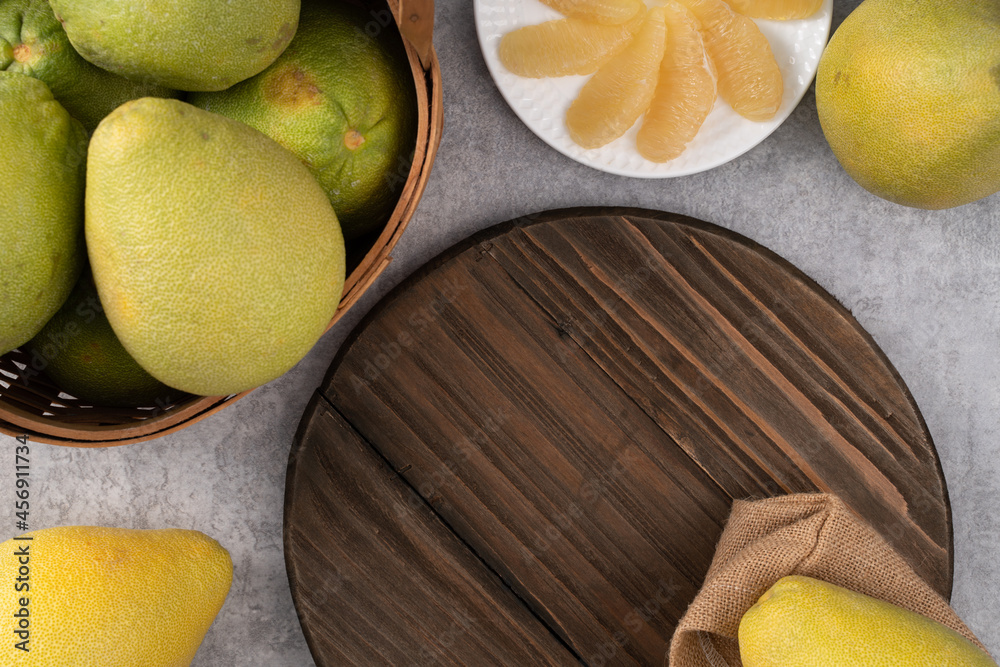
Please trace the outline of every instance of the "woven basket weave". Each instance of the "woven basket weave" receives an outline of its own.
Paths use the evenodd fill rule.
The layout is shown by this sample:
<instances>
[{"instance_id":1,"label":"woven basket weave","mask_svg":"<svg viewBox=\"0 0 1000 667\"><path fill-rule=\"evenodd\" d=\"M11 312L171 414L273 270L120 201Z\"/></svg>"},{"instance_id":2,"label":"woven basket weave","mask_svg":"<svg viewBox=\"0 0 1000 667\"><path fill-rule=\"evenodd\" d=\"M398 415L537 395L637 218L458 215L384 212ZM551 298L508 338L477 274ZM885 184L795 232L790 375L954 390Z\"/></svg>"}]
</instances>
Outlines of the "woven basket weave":
<instances>
[{"instance_id":1,"label":"woven basket weave","mask_svg":"<svg viewBox=\"0 0 1000 667\"><path fill-rule=\"evenodd\" d=\"M47 378L30 372L30 358L19 349L0 357L0 432L14 436L25 435L35 441L78 447L101 447L127 444L152 439L183 428L220 410L249 393L211 397L187 397L174 404L131 409L121 409L89 406L64 393ZM440 140L443 126L443 109L440 68L431 42L433 0L387 0L388 6L401 30L416 87L418 110L418 130L414 158L399 200L390 219L377 238L364 238L348 243L348 272L341 301L330 326L336 323L360 298L391 261L391 253L412 216L426 185ZM371 9L373 17L382 17L385 7L376 0L363 2Z\"/></svg>"}]
</instances>

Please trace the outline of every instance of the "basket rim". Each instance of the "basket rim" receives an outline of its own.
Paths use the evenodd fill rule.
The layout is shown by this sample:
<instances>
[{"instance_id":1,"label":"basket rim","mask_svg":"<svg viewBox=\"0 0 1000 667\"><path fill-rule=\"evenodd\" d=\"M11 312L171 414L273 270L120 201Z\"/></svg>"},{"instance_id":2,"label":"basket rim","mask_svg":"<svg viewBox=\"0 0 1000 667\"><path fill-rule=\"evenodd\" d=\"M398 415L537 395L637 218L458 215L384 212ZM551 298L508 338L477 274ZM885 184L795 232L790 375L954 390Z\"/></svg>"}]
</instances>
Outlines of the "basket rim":
<instances>
[{"instance_id":1,"label":"basket rim","mask_svg":"<svg viewBox=\"0 0 1000 667\"><path fill-rule=\"evenodd\" d=\"M418 105L418 128L414 158L400 197L388 223L359 264L347 277L340 303L326 330L332 328L358 301L391 262L391 254L415 212L424 191L440 144L443 127L443 101L440 64L432 45L426 71L415 47L404 38L404 44L413 75ZM33 441L64 446L88 448L117 446L147 441L180 430L221 410L251 393L254 389L230 396L195 397L154 417L122 424L61 423L57 416L41 416L9 404L0 387L0 433L15 437L26 436ZM399 0L387 0L397 21L399 17Z\"/></svg>"}]
</instances>

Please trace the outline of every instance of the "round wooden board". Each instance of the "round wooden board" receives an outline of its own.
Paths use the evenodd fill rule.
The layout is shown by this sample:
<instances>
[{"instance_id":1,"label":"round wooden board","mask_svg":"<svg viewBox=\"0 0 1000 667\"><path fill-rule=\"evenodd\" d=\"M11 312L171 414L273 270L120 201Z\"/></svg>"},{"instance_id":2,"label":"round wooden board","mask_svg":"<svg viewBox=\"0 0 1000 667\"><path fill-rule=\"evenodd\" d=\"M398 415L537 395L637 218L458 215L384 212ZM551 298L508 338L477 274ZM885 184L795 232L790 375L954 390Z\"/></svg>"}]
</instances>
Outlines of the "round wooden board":
<instances>
[{"instance_id":1,"label":"round wooden board","mask_svg":"<svg viewBox=\"0 0 1000 667\"><path fill-rule=\"evenodd\" d=\"M949 598L952 578L951 518L943 476L929 433L902 380L868 334L829 294L780 257L735 233L679 215L621 208L553 211L505 223L472 238L425 266L378 305L344 345L303 420L292 451L286 487L285 550L293 597L317 664L662 664L672 631L701 583L733 500L814 491L835 492L885 536L938 591Z\"/></svg>"}]
</instances>

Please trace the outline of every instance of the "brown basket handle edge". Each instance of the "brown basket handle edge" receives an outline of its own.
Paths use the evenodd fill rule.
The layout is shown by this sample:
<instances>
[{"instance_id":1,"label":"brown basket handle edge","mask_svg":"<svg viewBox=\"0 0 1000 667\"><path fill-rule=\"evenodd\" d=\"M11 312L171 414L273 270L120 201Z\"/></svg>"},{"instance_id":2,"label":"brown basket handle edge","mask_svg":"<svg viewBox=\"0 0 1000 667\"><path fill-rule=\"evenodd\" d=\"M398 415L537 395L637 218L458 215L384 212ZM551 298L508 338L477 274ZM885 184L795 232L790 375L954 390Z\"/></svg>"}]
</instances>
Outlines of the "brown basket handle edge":
<instances>
[{"instance_id":1,"label":"brown basket handle edge","mask_svg":"<svg viewBox=\"0 0 1000 667\"><path fill-rule=\"evenodd\" d=\"M433 47L434 10L434 0L398 0L394 3L397 10L394 14L402 37L414 47L425 71L429 70L431 66Z\"/></svg>"}]
</instances>

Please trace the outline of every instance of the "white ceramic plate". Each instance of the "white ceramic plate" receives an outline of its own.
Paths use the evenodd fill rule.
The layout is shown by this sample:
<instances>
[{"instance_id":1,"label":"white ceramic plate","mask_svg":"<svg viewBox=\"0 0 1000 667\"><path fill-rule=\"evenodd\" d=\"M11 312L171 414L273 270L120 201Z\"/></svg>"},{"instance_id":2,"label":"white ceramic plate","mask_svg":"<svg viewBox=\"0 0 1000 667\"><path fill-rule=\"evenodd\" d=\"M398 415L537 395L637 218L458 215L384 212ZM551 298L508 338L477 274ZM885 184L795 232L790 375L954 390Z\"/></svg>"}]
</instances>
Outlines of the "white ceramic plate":
<instances>
[{"instance_id":1,"label":"white ceramic plate","mask_svg":"<svg viewBox=\"0 0 1000 667\"><path fill-rule=\"evenodd\" d=\"M590 76L574 76L540 79L524 78L510 73L498 60L498 44L503 35L517 28L564 17L537 0L474 0L476 26L481 47L489 70L500 91L513 110L532 131L552 147L569 157L593 168L619 175L647 178L683 176L711 169L740 156L766 138L787 118L803 96L814 78L819 58L828 40L832 16L832 0L825 0L820 10L808 19L789 21L756 20L757 25L769 41L783 75L784 95L777 115L765 122L748 121L737 114L720 98L697 135L679 157L666 163L651 162L641 156L634 145L639 122L620 138L599 149L584 149L572 141L564 125L565 112Z\"/></svg>"}]
</instances>

